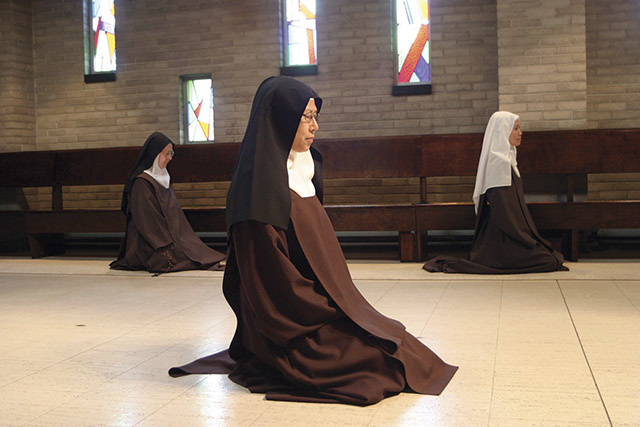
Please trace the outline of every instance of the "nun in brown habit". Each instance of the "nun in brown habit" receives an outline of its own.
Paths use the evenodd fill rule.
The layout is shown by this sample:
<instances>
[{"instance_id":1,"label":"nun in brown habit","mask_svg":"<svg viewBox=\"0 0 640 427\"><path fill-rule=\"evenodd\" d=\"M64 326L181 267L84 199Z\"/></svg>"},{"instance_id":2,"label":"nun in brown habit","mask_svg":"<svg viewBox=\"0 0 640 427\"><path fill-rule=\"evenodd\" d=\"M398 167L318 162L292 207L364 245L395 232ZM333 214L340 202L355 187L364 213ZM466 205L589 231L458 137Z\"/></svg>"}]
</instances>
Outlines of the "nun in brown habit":
<instances>
[{"instance_id":1,"label":"nun in brown habit","mask_svg":"<svg viewBox=\"0 0 640 427\"><path fill-rule=\"evenodd\" d=\"M171 185L167 165L172 160L174 144L168 137L156 131L146 141L139 155L132 172L125 185L122 198L121 208L127 219L126 231L118 258L110 264L111 269L128 270L145 270L156 273L164 273L177 271L202 269L219 270L221 261L226 257L204 244L194 232L184 214Z\"/></svg>"},{"instance_id":2,"label":"nun in brown habit","mask_svg":"<svg viewBox=\"0 0 640 427\"><path fill-rule=\"evenodd\" d=\"M168 371L174 377L191 374L228 373L230 379L256 393L265 393L268 400L281 400L368 405L401 392L410 392L439 395L458 369L445 363L438 356L408 332L402 324L379 313L367 302L354 285L334 231L322 205L323 185L321 170L322 157L312 144L318 126L317 115L322 105L322 99L307 85L289 77L272 77L265 80L257 90L227 199L227 223L230 231L228 257L223 283L223 292L237 318L237 327L229 349Z\"/></svg>"},{"instance_id":3,"label":"nun in brown habit","mask_svg":"<svg viewBox=\"0 0 640 427\"><path fill-rule=\"evenodd\" d=\"M523 139L518 116L509 112L499 111L492 115L485 131L475 184L473 199L477 216L472 248L468 259L453 257L438 256L425 263L423 269L432 272L493 274L546 272L569 269L563 266L564 257L552 248L549 242L541 237L533 221L525 202L522 183L516 161L517 149Z\"/></svg>"}]
</instances>

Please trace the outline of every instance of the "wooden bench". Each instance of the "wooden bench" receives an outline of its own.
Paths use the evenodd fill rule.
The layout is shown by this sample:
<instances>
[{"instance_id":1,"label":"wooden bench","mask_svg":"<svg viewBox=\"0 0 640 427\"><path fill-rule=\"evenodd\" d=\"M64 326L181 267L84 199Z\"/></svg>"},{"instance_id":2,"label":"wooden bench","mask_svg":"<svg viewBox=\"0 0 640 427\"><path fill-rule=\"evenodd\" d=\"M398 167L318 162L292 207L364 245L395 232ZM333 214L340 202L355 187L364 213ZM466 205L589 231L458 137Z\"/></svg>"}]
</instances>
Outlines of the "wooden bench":
<instances>
[{"instance_id":1,"label":"wooden bench","mask_svg":"<svg viewBox=\"0 0 640 427\"><path fill-rule=\"evenodd\" d=\"M552 175L560 178L564 185L564 200L526 203L539 230L564 230L568 236L566 257L575 262L578 258L578 232L582 230L594 230L612 228L640 228L640 201L575 201L576 182L588 174L607 173L640 173L640 129L621 129L617 130L585 130L525 132L522 145L518 150L518 166L525 184L525 194L528 194L526 183ZM458 134L422 137L421 199L423 203L416 205L416 230L462 230L474 228L475 215L473 203L425 204L427 191L426 177L459 176L475 176L478 160L482 145L482 134ZM421 233L417 233L417 255L420 260L425 256L425 243L420 241Z\"/></svg>"},{"instance_id":2,"label":"wooden bench","mask_svg":"<svg viewBox=\"0 0 640 427\"><path fill-rule=\"evenodd\" d=\"M375 178L420 178L420 203L349 205L325 205L336 231L392 231L398 233L399 258L404 261L422 260L426 254L424 232L428 230L473 230L475 219L472 203L426 203L428 192L427 179L431 177L454 176L474 176L482 142L482 134L457 134L318 140L315 144L324 156L324 179ZM526 181L553 175L564 182L564 200L528 203L535 222L540 230L560 230L567 234L569 258L575 260L578 255L577 241L578 231L606 228L640 228L640 201L587 202L574 200L575 182L589 173L640 172L640 129L627 130L595 130L527 132L517 157L527 193ZM139 147L116 148L9 153L0 153L1 187L52 187L52 206L50 211L0 211L1 232L21 221L28 232L32 257L40 257L64 251L64 233L124 232L125 218L118 209L64 209L61 187L124 184L138 153ZM240 144L221 144L176 146L176 161L170 164L173 183L230 181ZM224 232L226 228L224 208L220 207L185 209L186 215L196 232Z\"/></svg>"},{"instance_id":3,"label":"wooden bench","mask_svg":"<svg viewBox=\"0 0 640 427\"><path fill-rule=\"evenodd\" d=\"M122 232L125 228L125 218L118 209L69 209L64 207L62 186L84 186L121 184L125 182L138 153L139 147L39 152L37 154L53 160L45 169L52 171L48 177L32 182L25 176L13 180L11 185L19 187L42 186L52 186L52 210L40 211L33 210L11 214L17 216L23 215L28 233L31 255L35 258L64 252L64 233L91 233ZM415 210L411 204L398 205L327 206L327 211L337 231L393 231L399 233L399 257L404 261L415 260ZM328 141L319 142L320 149L340 159L363 156L371 161L356 174L347 167L348 163L337 161L324 170L324 177L329 178L414 176L415 171L403 166L403 160L415 158L403 156L412 145L412 138L397 138L383 144L388 147L384 152L393 156L371 156L385 147L378 142L373 142L376 147L367 142L353 146L347 141ZM205 145L175 146L177 160L170 165L173 183L230 181L240 144L213 144ZM185 208L185 214L196 232L226 232L225 212L223 207ZM11 169L15 158L28 159L33 153L11 153L11 156L0 155L0 166ZM343 156L344 143L353 148L348 157Z\"/></svg>"},{"instance_id":4,"label":"wooden bench","mask_svg":"<svg viewBox=\"0 0 640 427\"><path fill-rule=\"evenodd\" d=\"M124 184L139 153L139 147L118 148L79 150L72 150L49 152L55 156L55 171L53 180L48 183L52 188L52 209L48 211L25 211L24 215L32 257L36 258L64 252L64 233L93 233L124 232L126 224L126 218L119 209L65 209L63 203L62 186L83 186ZM182 160L171 165L172 182L210 182L230 180L238 149L238 144L218 144L213 151L214 146L176 146L176 154ZM225 232L224 208L185 209L185 214L197 232Z\"/></svg>"},{"instance_id":5,"label":"wooden bench","mask_svg":"<svg viewBox=\"0 0 640 427\"><path fill-rule=\"evenodd\" d=\"M28 208L22 189L26 187L50 187L54 180L55 154L51 152L14 152L10 153L0 153L0 188L3 198L0 202L0 234L1 246L3 250L13 250L20 247L26 238L27 232L24 213Z\"/></svg>"}]
</instances>

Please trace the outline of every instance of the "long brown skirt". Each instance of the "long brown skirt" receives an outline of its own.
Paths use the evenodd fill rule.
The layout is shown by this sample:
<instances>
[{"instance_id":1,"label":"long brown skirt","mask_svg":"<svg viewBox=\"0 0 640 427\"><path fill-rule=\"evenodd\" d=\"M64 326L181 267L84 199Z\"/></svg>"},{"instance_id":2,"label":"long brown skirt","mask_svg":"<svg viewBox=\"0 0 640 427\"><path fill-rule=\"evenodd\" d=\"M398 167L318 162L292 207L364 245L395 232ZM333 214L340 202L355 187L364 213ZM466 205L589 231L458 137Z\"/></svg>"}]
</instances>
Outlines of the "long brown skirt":
<instances>
[{"instance_id":1,"label":"long brown skirt","mask_svg":"<svg viewBox=\"0 0 640 427\"><path fill-rule=\"evenodd\" d=\"M468 259L446 256L438 256L425 263L423 267L426 271L435 272L485 274L502 274L531 273L569 270L563 265L564 259L563 255L553 249L548 241L541 237L526 206L521 179L512 172L512 186L492 188L480 197L472 248Z\"/></svg>"},{"instance_id":2,"label":"long brown skirt","mask_svg":"<svg viewBox=\"0 0 640 427\"><path fill-rule=\"evenodd\" d=\"M317 197L301 198L292 192L291 224L288 230L281 230L267 224L247 221L233 225L223 287L226 298L236 314L238 325L229 350L196 361L168 372L173 376L209 373L228 373L231 379L255 392L266 393L267 399L368 405L404 391L438 395L446 386L458 368L445 363L433 352L405 330L402 324L379 313L363 297L353 283L334 231Z\"/></svg>"}]
</instances>

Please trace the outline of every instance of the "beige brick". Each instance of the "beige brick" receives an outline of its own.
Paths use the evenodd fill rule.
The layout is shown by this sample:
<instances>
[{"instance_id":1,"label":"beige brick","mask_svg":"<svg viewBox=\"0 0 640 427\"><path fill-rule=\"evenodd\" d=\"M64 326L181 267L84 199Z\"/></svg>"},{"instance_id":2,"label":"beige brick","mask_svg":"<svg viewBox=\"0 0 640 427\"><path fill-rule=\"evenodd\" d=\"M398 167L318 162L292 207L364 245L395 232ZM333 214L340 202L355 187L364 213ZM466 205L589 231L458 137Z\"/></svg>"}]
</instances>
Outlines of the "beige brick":
<instances>
[{"instance_id":1,"label":"beige brick","mask_svg":"<svg viewBox=\"0 0 640 427\"><path fill-rule=\"evenodd\" d=\"M390 87L394 77L389 56L389 1L350 2L327 0L318 11L318 41L319 75L300 78L315 88L325 100L319 138L482 132L491 113L500 108L520 113L525 130L637 127L640 122L640 11L632 0L545 0L453 0L431 3L433 95L392 97ZM144 8L127 1L118 8L118 81L86 85L78 74L84 61L84 45L78 29L84 18L76 0L62 0L53 7L45 0L9 0L4 8L8 24L1 27L2 38L17 41L16 48L2 55L6 66L0 67L1 92L0 151L140 146L149 133L158 129L179 143L180 127L178 77L185 74L212 73L216 96L216 143L241 141L255 88L262 79L279 71L278 1L270 0L259 8L247 9L238 2L207 2L195 9L187 0L176 0L171 7L171 21L166 19L167 7ZM205 205L224 205L229 182L175 184L182 200ZM326 183L327 191L346 197L348 187L378 197L400 183L381 180L339 180ZM65 204L80 196L117 204L123 186L64 188ZM472 182L450 177L428 181L428 188L463 199ZM26 196L31 208L51 208L51 190L38 190ZM640 182L640 175L612 178L605 182ZM199 21L199 32L184 31L193 21ZM612 191L625 191L628 198L634 189L613 186ZM217 20L201 20L201 16L219 16ZM404 191L403 197L410 199L416 195Z\"/></svg>"}]
</instances>

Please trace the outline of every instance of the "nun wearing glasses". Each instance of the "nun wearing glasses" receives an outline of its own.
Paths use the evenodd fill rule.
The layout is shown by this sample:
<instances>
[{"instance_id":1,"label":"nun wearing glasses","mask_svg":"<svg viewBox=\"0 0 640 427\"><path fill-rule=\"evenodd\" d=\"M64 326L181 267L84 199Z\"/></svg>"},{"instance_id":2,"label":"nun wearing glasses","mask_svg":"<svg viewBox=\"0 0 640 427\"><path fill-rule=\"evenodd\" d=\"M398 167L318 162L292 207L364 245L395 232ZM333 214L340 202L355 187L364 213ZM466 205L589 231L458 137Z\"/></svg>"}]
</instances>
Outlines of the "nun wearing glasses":
<instances>
[{"instance_id":1,"label":"nun wearing glasses","mask_svg":"<svg viewBox=\"0 0 640 427\"><path fill-rule=\"evenodd\" d=\"M176 377L191 374L227 374L231 380L255 393L265 393L268 400L278 400L369 405L402 392L439 395L458 369L445 363L432 351L406 330L403 324L382 314L369 304L353 283L337 237L323 206L322 159L319 152L312 146L318 126L317 118L323 101L308 85L288 77L278 76L266 79L257 90L227 199L227 224L230 233L228 256L223 283L224 295L237 317L237 328L228 349L169 370L170 375Z\"/></svg>"}]
</instances>

